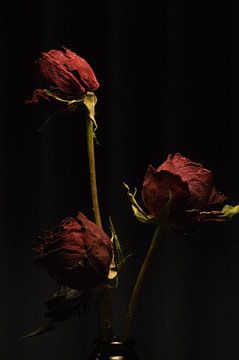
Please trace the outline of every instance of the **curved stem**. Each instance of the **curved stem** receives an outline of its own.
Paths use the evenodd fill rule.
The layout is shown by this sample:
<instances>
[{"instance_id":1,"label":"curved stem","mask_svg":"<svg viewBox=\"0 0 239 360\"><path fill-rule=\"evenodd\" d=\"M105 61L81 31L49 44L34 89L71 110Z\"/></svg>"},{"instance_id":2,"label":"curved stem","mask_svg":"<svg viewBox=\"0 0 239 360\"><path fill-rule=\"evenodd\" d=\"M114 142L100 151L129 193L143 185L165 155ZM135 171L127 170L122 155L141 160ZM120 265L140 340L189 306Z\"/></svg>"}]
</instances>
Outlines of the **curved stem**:
<instances>
[{"instance_id":1,"label":"curved stem","mask_svg":"<svg viewBox=\"0 0 239 360\"><path fill-rule=\"evenodd\" d=\"M86 123L87 141L88 151L89 169L90 173L91 193L93 209L95 219L95 223L101 227L102 227L101 218L100 214L98 197L97 186L96 175L95 164L94 143L94 138L93 121L88 117L87 116Z\"/></svg>"},{"instance_id":2,"label":"curved stem","mask_svg":"<svg viewBox=\"0 0 239 360\"><path fill-rule=\"evenodd\" d=\"M127 340L134 316L135 309L139 294L141 288L147 272L149 268L155 251L160 238L161 237L163 232L164 232L164 228L160 226L159 225L156 229L155 233L146 256L144 260L138 275L136 281L131 297L128 307L128 310L125 322L124 330L123 335L123 340Z\"/></svg>"}]
</instances>

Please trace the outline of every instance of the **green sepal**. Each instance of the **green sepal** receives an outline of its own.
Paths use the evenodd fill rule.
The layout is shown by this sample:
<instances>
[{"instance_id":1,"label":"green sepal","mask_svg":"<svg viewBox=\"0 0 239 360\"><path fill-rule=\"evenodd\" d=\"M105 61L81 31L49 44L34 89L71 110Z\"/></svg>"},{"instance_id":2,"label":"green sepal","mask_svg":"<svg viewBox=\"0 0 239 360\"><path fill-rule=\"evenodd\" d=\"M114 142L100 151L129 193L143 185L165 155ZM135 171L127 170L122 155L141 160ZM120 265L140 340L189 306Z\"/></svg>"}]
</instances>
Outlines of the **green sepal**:
<instances>
[{"instance_id":1,"label":"green sepal","mask_svg":"<svg viewBox=\"0 0 239 360\"><path fill-rule=\"evenodd\" d=\"M232 219L234 216L239 215L239 205L234 206L232 205L225 205L221 211L223 219L224 217L225 219L225 217L229 219Z\"/></svg>"},{"instance_id":2,"label":"green sepal","mask_svg":"<svg viewBox=\"0 0 239 360\"><path fill-rule=\"evenodd\" d=\"M113 225L111 218L109 219L110 223L111 234L111 240L113 244L115 251L115 257L116 265L119 272L122 268L124 264L129 257L131 255L126 256L125 257L120 243L119 238Z\"/></svg>"},{"instance_id":3,"label":"green sepal","mask_svg":"<svg viewBox=\"0 0 239 360\"><path fill-rule=\"evenodd\" d=\"M53 94L53 93L46 89L44 89L44 91L48 96L53 98L58 101L61 102L67 103L67 105L69 105L77 103L83 103L87 109L88 111L89 118L93 121L95 129L96 131L97 127L97 124L95 118L95 106L97 102L97 99L94 93L92 92L87 92L86 94L82 94L78 99L71 99L73 100L64 99L58 96Z\"/></svg>"},{"instance_id":4,"label":"green sepal","mask_svg":"<svg viewBox=\"0 0 239 360\"><path fill-rule=\"evenodd\" d=\"M110 280L112 280L116 278L118 274L115 258L115 254L113 250L113 254L111 262L109 269L108 278ZM111 239L113 247L114 247L114 238L111 237Z\"/></svg>"},{"instance_id":5,"label":"green sepal","mask_svg":"<svg viewBox=\"0 0 239 360\"><path fill-rule=\"evenodd\" d=\"M114 281L116 282L108 284L112 287L116 288L118 285L118 279L119 273L126 261L131 255L125 256L124 255L119 239L119 238L113 225L111 218L109 218L110 224L111 235L111 239L114 251L112 261L111 263L109 272L108 277L109 280L116 280Z\"/></svg>"},{"instance_id":6,"label":"green sepal","mask_svg":"<svg viewBox=\"0 0 239 360\"><path fill-rule=\"evenodd\" d=\"M94 126L94 131L98 128L95 118L95 106L97 102L97 98L93 92L87 92L84 97L83 100L83 102L88 111L88 115L90 120L93 122Z\"/></svg>"},{"instance_id":7,"label":"green sepal","mask_svg":"<svg viewBox=\"0 0 239 360\"><path fill-rule=\"evenodd\" d=\"M48 96L53 98L58 101L61 102L67 103L69 105L76 103L84 102L84 99L86 95L84 94L78 99L69 100L61 98L60 97L53 94L53 93L46 89L44 89L44 91Z\"/></svg>"},{"instance_id":8,"label":"green sepal","mask_svg":"<svg viewBox=\"0 0 239 360\"><path fill-rule=\"evenodd\" d=\"M47 332L55 329L55 324L53 322L49 321L49 322L43 325L37 329L22 337L18 340L21 341L31 337L35 337Z\"/></svg>"},{"instance_id":9,"label":"green sepal","mask_svg":"<svg viewBox=\"0 0 239 360\"><path fill-rule=\"evenodd\" d=\"M127 188L127 193L132 209L134 214L138 220L144 223L158 224L155 218L151 215L146 214L146 213L140 206L137 202L135 198L137 191L136 187L133 192L134 193L130 192L129 186L125 183L122 184Z\"/></svg>"},{"instance_id":10,"label":"green sepal","mask_svg":"<svg viewBox=\"0 0 239 360\"><path fill-rule=\"evenodd\" d=\"M46 89L44 89L44 91L48 96L53 98L58 101L61 102L67 103L68 106L77 103L83 103L86 108L88 112L88 116L89 118L93 123L94 125L94 133L97 127L98 127L95 119L95 106L97 102L97 98L93 92L88 92L83 94L77 99L67 100L53 94L53 93ZM94 134L95 139L96 138L95 133Z\"/></svg>"}]
</instances>

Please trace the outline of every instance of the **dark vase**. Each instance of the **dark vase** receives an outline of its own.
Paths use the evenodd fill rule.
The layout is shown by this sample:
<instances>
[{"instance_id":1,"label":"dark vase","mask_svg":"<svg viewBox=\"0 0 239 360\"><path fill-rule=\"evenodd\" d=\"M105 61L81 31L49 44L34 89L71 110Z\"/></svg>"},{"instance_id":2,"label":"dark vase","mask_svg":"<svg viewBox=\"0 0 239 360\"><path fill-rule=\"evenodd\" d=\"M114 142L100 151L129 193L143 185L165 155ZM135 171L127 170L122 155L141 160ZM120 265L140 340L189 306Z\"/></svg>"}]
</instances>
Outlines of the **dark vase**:
<instances>
[{"instance_id":1,"label":"dark vase","mask_svg":"<svg viewBox=\"0 0 239 360\"><path fill-rule=\"evenodd\" d=\"M89 358L89 360L139 360L139 359L134 349L134 341L132 340L122 341L117 338L114 338L110 343L99 341L98 339L93 342L93 347L94 345L93 351Z\"/></svg>"}]
</instances>

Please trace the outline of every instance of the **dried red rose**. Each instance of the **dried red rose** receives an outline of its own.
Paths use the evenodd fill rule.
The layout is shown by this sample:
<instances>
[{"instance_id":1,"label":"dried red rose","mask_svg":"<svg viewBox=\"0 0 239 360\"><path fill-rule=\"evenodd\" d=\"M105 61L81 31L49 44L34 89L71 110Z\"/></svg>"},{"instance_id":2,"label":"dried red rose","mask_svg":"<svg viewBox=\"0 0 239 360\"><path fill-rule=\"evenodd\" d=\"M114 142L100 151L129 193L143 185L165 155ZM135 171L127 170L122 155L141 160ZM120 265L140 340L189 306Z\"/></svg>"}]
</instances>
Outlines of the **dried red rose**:
<instances>
[{"instance_id":1,"label":"dried red rose","mask_svg":"<svg viewBox=\"0 0 239 360\"><path fill-rule=\"evenodd\" d=\"M78 213L76 217L71 217L64 220L58 225L54 231L46 232L45 237L39 239L39 245L34 249L36 252L35 263L43 267L58 283L76 290L85 290L102 284L106 282L108 277L110 265L112 260L113 252L111 239L108 236L101 228L91 221L82 213Z\"/></svg>"},{"instance_id":2,"label":"dried red rose","mask_svg":"<svg viewBox=\"0 0 239 360\"><path fill-rule=\"evenodd\" d=\"M97 90L99 86L99 84L91 67L86 60L70 50L64 47L62 50L51 50L48 52L43 52L37 62L36 76L39 88L35 90L32 96L26 103L29 104L39 105L47 110L52 111L60 110L71 111L75 109L79 101L84 94L88 92L93 92Z\"/></svg>"},{"instance_id":3,"label":"dried red rose","mask_svg":"<svg viewBox=\"0 0 239 360\"><path fill-rule=\"evenodd\" d=\"M218 215L217 206L221 204L226 200L226 196L216 190L213 184L213 176L211 172L203 167L200 163L196 163L178 153L173 156L169 155L166 161L155 170L151 165L145 175L142 191L142 198L151 215L161 222L167 211L167 218L171 226L176 230L183 230L194 226L203 221L224 221Z\"/></svg>"}]
</instances>

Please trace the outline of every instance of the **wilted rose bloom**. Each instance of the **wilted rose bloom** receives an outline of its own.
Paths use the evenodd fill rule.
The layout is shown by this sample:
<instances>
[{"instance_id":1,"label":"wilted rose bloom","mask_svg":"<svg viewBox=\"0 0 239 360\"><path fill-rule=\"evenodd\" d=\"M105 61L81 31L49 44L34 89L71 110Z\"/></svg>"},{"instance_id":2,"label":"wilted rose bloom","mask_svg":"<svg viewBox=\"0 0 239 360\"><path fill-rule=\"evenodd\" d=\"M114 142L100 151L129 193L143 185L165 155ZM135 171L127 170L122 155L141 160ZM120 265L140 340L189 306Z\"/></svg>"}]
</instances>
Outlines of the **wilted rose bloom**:
<instances>
[{"instance_id":1,"label":"wilted rose bloom","mask_svg":"<svg viewBox=\"0 0 239 360\"><path fill-rule=\"evenodd\" d=\"M32 96L26 103L29 104L39 105L44 108L50 111L62 110L71 111L75 109L78 103L68 103L73 100L79 100L84 93L97 91L99 84L93 70L86 60L70 50L64 47L62 50L51 50L48 52L43 52L37 62L36 77L38 83L38 87L34 92Z\"/></svg>"},{"instance_id":2,"label":"wilted rose bloom","mask_svg":"<svg viewBox=\"0 0 239 360\"><path fill-rule=\"evenodd\" d=\"M45 237L39 239L39 245L34 249L36 252L35 263L43 267L58 283L76 290L85 290L102 284L107 281L110 266L113 254L111 239L108 236L101 228L91 221L82 213L78 213L76 217L71 217L64 220L58 225L54 231L46 232Z\"/></svg>"},{"instance_id":3,"label":"wilted rose bloom","mask_svg":"<svg viewBox=\"0 0 239 360\"><path fill-rule=\"evenodd\" d=\"M219 205L226 201L226 196L216 190L213 183L213 176L211 172L203 167L200 163L196 163L178 153L174 155L169 155L166 161L155 170L151 165L146 173L143 184L142 193L143 200L151 215L159 221L164 221L165 215L169 223L174 230L184 230L199 224L199 222L206 221L223 221L220 217L220 211L217 211Z\"/></svg>"}]
</instances>

